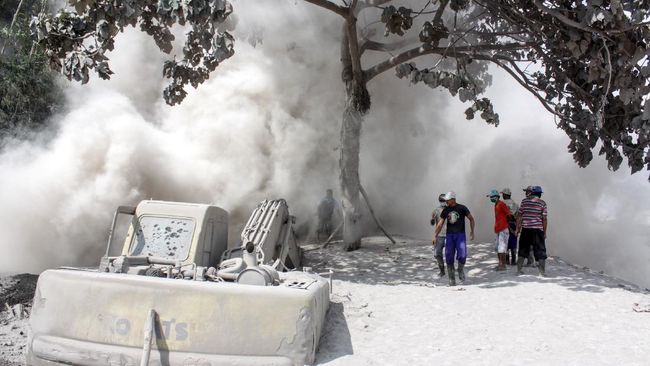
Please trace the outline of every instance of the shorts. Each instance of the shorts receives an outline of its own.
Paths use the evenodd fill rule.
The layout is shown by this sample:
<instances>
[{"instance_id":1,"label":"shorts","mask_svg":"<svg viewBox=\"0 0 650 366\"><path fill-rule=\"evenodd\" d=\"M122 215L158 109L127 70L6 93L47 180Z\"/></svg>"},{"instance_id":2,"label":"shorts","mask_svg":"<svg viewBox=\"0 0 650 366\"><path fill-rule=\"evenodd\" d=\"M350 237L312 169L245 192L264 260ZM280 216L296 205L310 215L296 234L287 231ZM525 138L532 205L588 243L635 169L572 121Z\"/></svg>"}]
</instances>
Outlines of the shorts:
<instances>
[{"instance_id":1,"label":"shorts","mask_svg":"<svg viewBox=\"0 0 650 366\"><path fill-rule=\"evenodd\" d=\"M547 259L544 234L543 230L539 229L527 228L523 228L521 232L519 244L519 250L518 255L519 257L528 258L532 249L534 256L536 261L544 260Z\"/></svg>"},{"instance_id":2,"label":"shorts","mask_svg":"<svg viewBox=\"0 0 650 366\"><path fill-rule=\"evenodd\" d=\"M509 234L509 229L505 228L507 229L501 230L503 231L498 232L495 240L495 248L498 254L499 253L507 253L508 248Z\"/></svg>"}]
</instances>

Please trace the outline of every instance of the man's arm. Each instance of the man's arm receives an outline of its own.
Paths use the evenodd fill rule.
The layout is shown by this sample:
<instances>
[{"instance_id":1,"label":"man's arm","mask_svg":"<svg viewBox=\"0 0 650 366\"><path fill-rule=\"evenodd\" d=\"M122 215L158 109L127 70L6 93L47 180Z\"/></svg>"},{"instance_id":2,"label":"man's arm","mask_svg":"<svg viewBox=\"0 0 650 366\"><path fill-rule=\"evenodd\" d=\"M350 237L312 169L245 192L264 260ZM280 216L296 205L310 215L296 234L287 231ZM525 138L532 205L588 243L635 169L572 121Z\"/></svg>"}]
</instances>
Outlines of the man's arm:
<instances>
[{"instance_id":1,"label":"man's arm","mask_svg":"<svg viewBox=\"0 0 650 366\"><path fill-rule=\"evenodd\" d=\"M471 213L468 213L467 218L469 219L470 223L470 240L474 240L474 235L475 221Z\"/></svg>"},{"instance_id":2,"label":"man's arm","mask_svg":"<svg viewBox=\"0 0 650 366\"><path fill-rule=\"evenodd\" d=\"M435 240L441 231L442 230L442 226L445 220L446 219L439 218L439 219L436 225L434 237L434 242Z\"/></svg>"},{"instance_id":3,"label":"man's arm","mask_svg":"<svg viewBox=\"0 0 650 366\"><path fill-rule=\"evenodd\" d=\"M546 239L547 227L547 218L548 217L544 216L542 217L543 227L544 238Z\"/></svg>"}]
</instances>

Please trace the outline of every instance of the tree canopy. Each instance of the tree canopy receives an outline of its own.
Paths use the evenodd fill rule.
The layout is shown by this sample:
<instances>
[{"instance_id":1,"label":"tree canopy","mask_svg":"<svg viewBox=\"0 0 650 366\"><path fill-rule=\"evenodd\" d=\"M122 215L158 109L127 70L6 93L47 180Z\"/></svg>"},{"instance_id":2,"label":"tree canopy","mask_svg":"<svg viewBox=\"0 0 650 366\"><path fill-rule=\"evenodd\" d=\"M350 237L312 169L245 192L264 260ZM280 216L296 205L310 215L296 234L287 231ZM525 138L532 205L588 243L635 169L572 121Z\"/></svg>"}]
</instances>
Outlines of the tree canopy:
<instances>
[{"instance_id":1,"label":"tree canopy","mask_svg":"<svg viewBox=\"0 0 650 366\"><path fill-rule=\"evenodd\" d=\"M56 82L57 75L44 66L46 62L46 58L40 49L33 47L33 41L30 34L29 25L31 15L39 13L40 5L35 1L8 1L0 6L0 136L13 135L20 135L23 131L40 129L51 115L62 103L62 97L60 89Z\"/></svg>"},{"instance_id":2,"label":"tree canopy","mask_svg":"<svg viewBox=\"0 0 650 366\"><path fill-rule=\"evenodd\" d=\"M358 86L389 70L395 70L397 76L435 88L442 87L461 100L472 103L465 113L468 120L478 115L491 124L498 125L499 119L490 101L481 95L489 84L487 76L491 64L503 69L525 90L533 95L555 119L557 127L565 131L571 141L568 147L578 165L585 166L593 159L593 150L604 156L611 170L617 170L625 158L633 174L645 166L650 171L650 105L646 107L650 86L649 14L650 0L523 0L435 0L423 1L373 0L303 0L342 18L347 27L347 51L352 65L343 65ZM188 28L181 56L165 61L163 75L171 80L164 92L165 101L172 105L183 101L187 84L196 87L207 79L215 68L234 53L234 38L224 28L224 22L234 10L227 0L69 0L75 11L65 9L54 15L41 14L32 24L39 43L46 48L51 65L72 80L88 82L90 69L106 80L112 74L106 53L114 48L114 37L128 26L137 26L152 37L162 52L171 53L174 37L170 29L175 23ZM358 98L357 109L364 114L370 107L370 97L363 94L366 87L354 89L364 98ZM367 51L389 54L381 61L365 66ZM366 24L356 24L362 11L377 17ZM383 31L375 32L377 24Z\"/></svg>"}]
</instances>

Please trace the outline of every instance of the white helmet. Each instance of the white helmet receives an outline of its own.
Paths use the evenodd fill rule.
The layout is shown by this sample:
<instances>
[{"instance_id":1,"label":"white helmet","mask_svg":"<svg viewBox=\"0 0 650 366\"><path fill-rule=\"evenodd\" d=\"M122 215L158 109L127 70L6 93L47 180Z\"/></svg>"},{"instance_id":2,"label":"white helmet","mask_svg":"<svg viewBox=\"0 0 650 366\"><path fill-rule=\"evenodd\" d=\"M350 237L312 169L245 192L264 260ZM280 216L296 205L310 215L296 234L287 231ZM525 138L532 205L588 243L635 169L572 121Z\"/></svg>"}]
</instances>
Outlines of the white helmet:
<instances>
[{"instance_id":1,"label":"white helmet","mask_svg":"<svg viewBox=\"0 0 650 366\"><path fill-rule=\"evenodd\" d=\"M450 191L445 194L445 200L449 200L457 198L456 197L456 196L455 192L451 191Z\"/></svg>"}]
</instances>

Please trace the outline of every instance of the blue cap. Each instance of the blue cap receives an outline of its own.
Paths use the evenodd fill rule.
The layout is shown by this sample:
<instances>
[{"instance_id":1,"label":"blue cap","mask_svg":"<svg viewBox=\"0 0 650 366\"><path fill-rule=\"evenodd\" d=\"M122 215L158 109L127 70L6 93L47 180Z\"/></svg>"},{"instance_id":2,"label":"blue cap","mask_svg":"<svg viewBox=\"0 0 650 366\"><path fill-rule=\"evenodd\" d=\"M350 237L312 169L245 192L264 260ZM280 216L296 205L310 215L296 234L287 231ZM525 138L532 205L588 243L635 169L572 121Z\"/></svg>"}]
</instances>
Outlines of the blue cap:
<instances>
[{"instance_id":1,"label":"blue cap","mask_svg":"<svg viewBox=\"0 0 650 366\"><path fill-rule=\"evenodd\" d=\"M534 193L543 193L542 188L539 186L532 186L531 188L531 192Z\"/></svg>"},{"instance_id":2,"label":"blue cap","mask_svg":"<svg viewBox=\"0 0 650 366\"><path fill-rule=\"evenodd\" d=\"M489 192L489 194L485 197L496 197L494 196L499 197L500 195L500 193L496 190L494 189Z\"/></svg>"}]
</instances>

